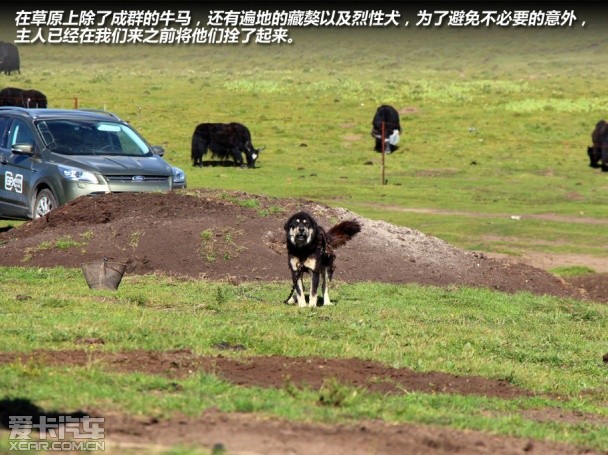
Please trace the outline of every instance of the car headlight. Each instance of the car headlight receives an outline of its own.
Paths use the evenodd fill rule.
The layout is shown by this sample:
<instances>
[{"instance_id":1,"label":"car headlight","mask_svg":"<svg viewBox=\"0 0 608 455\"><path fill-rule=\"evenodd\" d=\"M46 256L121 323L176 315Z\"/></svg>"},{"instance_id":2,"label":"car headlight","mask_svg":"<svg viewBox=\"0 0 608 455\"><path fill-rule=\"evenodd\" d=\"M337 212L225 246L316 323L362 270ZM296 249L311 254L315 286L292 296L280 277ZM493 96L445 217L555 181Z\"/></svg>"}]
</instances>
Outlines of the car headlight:
<instances>
[{"instance_id":1,"label":"car headlight","mask_svg":"<svg viewBox=\"0 0 608 455\"><path fill-rule=\"evenodd\" d=\"M62 176L66 179L71 181L92 183L95 184L99 183L97 177L92 173L79 168L71 167L72 166L59 165L58 168Z\"/></svg>"},{"instance_id":2,"label":"car headlight","mask_svg":"<svg viewBox=\"0 0 608 455\"><path fill-rule=\"evenodd\" d=\"M185 172L179 168L175 167L172 167L173 171L173 182L176 183L184 183L185 181Z\"/></svg>"}]
</instances>

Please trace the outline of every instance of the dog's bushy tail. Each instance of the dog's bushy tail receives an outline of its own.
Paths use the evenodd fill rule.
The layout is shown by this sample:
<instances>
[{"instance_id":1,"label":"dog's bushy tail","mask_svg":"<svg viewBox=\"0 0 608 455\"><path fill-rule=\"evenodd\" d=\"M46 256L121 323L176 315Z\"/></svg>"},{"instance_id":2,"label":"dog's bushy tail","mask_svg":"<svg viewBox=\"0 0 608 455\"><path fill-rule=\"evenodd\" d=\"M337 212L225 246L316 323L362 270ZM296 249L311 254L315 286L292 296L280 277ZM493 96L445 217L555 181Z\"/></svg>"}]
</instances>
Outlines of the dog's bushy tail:
<instances>
[{"instance_id":1,"label":"dog's bushy tail","mask_svg":"<svg viewBox=\"0 0 608 455\"><path fill-rule=\"evenodd\" d=\"M360 223L354 220L350 220L341 222L332 227L327 233L328 242L331 247L335 248L339 247L343 245L348 241L352 239L355 235L361 231L361 227Z\"/></svg>"}]
</instances>

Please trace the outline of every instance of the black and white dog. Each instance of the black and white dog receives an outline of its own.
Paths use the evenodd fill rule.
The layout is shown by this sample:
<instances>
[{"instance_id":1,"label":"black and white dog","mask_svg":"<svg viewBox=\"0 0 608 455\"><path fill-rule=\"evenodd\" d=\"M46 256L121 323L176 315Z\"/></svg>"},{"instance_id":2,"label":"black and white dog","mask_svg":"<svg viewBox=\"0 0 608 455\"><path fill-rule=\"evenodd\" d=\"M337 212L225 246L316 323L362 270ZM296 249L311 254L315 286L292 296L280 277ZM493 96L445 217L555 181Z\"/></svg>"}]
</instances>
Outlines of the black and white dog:
<instances>
[{"instance_id":1,"label":"black and white dog","mask_svg":"<svg viewBox=\"0 0 608 455\"><path fill-rule=\"evenodd\" d=\"M290 295L285 303L292 304L297 303L299 307L316 307L318 298L318 288L321 277L322 279L323 305L331 305L328 292L328 284L333 276L335 255L334 249L343 245L361 231L361 225L354 220L340 222L326 232L309 213L302 211L291 216L284 226L287 238L288 262L291 273L293 285ZM311 285L308 303L306 301L303 285L302 276L306 272L311 273Z\"/></svg>"}]
</instances>

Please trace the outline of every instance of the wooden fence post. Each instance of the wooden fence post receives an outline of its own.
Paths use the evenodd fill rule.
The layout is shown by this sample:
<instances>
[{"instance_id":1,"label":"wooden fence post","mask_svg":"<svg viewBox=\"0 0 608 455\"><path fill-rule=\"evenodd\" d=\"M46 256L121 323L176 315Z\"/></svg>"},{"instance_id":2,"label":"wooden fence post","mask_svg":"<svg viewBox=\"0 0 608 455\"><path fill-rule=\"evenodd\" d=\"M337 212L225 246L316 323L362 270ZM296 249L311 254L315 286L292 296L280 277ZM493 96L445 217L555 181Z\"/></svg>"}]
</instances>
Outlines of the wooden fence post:
<instances>
[{"instance_id":1,"label":"wooden fence post","mask_svg":"<svg viewBox=\"0 0 608 455\"><path fill-rule=\"evenodd\" d=\"M382 121L381 134L382 159L382 177L381 175L382 181L382 185L386 185L385 176L385 134L386 130L385 125L385 121Z\"/></svg>"}]
</instances>

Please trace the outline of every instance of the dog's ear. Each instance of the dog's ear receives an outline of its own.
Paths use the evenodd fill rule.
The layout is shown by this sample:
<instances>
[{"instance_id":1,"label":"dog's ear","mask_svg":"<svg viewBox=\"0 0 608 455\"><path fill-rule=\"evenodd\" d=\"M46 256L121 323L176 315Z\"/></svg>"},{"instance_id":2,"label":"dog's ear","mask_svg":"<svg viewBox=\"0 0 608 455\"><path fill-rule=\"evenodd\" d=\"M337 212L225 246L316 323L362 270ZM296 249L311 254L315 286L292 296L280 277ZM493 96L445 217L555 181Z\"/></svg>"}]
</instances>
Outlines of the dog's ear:
<instances>
[{"instance_id":1,"label":"dog's ear","mask_svg":"<svg viewBox=\"0 0 608 455\"><path fill-rule=\"evenodd\" d=\"M287 231L289 231L291 223L293 219L293 216L292 215L287 221L284 226L284 230Z\"/></svg>"},{"instance_id":2,"label":"dog's ear","mask_svg":"<svg viewBox=\"0 0 608 455\"><path fill-rule=\"evenodd\" d=\"M316 219L309 215L308 214L307 218L309 222L310 226L313 230L316 230L318 225L317 224Z\"/></svg>"}]
</instances>

